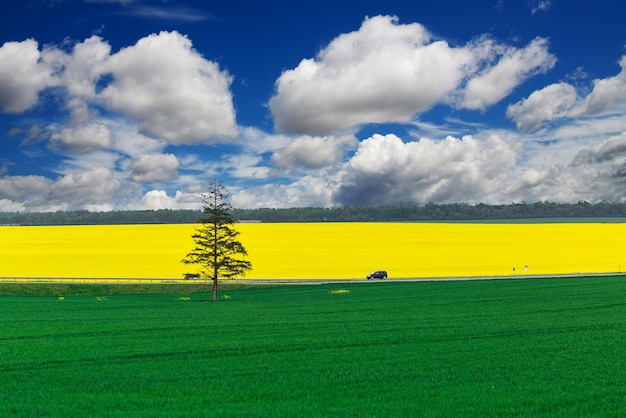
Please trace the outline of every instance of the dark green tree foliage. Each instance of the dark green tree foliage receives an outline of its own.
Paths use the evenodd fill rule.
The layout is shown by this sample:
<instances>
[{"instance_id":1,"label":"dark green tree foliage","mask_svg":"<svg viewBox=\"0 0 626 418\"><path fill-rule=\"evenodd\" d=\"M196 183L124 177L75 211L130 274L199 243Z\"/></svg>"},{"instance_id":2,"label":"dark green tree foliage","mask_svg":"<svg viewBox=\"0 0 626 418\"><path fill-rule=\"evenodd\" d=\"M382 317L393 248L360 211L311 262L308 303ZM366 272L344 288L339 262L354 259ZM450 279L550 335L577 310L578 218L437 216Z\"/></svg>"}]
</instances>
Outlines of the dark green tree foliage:
<instances>
[{"instance_id":1,"label":"dark green tree foliage","mask_svg":"<svg viewBox=\"0 0 626 418\"><path fill-rule=\"evenodd\" d=\"M234 225L237 221L232 217L232 206L228 200L229 196L225 187L213 178L209 184L208 193L203 196L203 212L205 216L197 221L203 225L196 229L196 233L192 237L195 243L195 248L181 261L186 264L200 264L200 277L210 277L213 282L213 301L217 300L219 278L229 279L245 275L252 267L251 263L243 258L248 255L246 249L237 239L239 232L234 229ZM185 274L186 278L195 275Z\"/></svg>"},{"instance_id":2,"label":"dark green tree foliage","mask_svg":"<svg viewBox=\"0 0 626 418\"><path fill-rule=\"evenodd\" d=\"M469 204L463 203L439 204L431 203L420 205L409 203L402 205L370 207L354 207L344 206L328 208L316 207L239 209L233 208L232 216L240 221L285 222L332 222L423 221L473 221L515 219L568 218L608 218L626 218L626 203L601 201L593 204L585 201L574 203L555 203L547 202L519 203L504 205ZM163 224L196 223L203 211L197 210L181 210L161 209L153 210L99 212L90 212L85 210L58 212L30 213L0 213L0 225L80 225L103 224Z\"/></svg>"}]
</instances>

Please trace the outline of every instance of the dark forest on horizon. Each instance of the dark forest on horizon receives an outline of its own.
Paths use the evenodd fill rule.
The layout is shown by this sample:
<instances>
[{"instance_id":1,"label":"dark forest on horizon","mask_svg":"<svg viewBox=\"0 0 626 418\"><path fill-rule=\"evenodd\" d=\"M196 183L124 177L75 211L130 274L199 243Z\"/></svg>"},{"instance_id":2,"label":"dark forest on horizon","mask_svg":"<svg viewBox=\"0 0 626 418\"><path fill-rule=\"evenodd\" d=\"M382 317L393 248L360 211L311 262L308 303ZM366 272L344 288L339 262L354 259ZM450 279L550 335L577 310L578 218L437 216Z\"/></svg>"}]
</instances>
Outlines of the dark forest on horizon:
<instances>
[{"instance_id":1,"label":"dark forest on horizon","mask_svg":"<svg viewBox=\"0 0 626 418\"><path fill-rule=\"evenodd\" d=\"M438 204L365 207L350 207L346 206L327 208L312 207L296 208L279 208L233 209L234 218L242 222L391 222L474 221L564 218L626 218L626 203L601 202L592 204L583 201L576 203L560 203L544 202L497 205L478 204L474 205L461 203L449 204ZM161 209L159 210L125 210L106 212L91 212L86 210L30 213L0 213L0 225L86 225L109 224L159 224L196 223L203 213L198 210L183 210Z\"/></svg>"}]
</instances>

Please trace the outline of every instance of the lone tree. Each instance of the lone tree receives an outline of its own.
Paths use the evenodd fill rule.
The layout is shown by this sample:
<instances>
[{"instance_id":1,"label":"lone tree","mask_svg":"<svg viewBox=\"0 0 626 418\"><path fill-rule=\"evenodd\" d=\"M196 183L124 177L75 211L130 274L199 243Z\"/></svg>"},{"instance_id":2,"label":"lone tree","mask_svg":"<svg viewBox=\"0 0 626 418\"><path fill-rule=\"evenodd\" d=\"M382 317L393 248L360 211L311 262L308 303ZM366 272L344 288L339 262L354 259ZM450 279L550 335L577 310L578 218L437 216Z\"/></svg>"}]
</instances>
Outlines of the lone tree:
<instances>
[{"instance_id":1,"label":"lone tree","mask_svg":"<svg viewBox=\"0 0 626 418\"><path fill-rule=\"evenodd\" d=\"M181 263L190 264L199 264L201 267L199 277L211 277L213 281L213 301L217 300L218 288L218 278L231 278L243 275L253 267L250 262L242 259L248 255L243 245L236 238L240 233L232 228L236 222L231 213L232 207L228 200L230 196L224 186L215 179L209 181L208 193L203 196L203 212L205 216L197 221L203 225L197 228L195 233L192 237L195 243L195 248L187 254ZM198 275L184 274L188 277Z\"/></svg>"}]
</instances>

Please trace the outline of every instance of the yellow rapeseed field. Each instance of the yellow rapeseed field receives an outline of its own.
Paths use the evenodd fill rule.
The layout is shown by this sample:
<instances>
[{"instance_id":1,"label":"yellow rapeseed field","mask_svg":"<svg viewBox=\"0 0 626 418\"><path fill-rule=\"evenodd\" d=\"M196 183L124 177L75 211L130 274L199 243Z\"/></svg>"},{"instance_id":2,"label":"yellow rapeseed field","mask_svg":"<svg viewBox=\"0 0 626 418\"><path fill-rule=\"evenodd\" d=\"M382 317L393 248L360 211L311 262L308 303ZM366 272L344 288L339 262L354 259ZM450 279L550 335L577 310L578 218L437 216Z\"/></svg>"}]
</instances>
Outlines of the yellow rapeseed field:
<instances>
[{"instance_id":1,"label":"yellow rapeseed field","mask_svg":"<svg viewBox=\"0 0 626 418\"><path fill-rule=\"evenodd\" d=\"M517 274L543 274L616 272L626 269L626 224L457 224L435 223L273 223L245 224L236 225L242 234L238 237L248 250L254 268L245 278L362 278L373 270L386 269L391 277L502 276ZM41 226L0 226L0 277L171 278L181 278L185 272L193 272L193 267L179 262L193 246L191 235L194 231L195 225L174 225Z\"/></svg>"}]
</instances>

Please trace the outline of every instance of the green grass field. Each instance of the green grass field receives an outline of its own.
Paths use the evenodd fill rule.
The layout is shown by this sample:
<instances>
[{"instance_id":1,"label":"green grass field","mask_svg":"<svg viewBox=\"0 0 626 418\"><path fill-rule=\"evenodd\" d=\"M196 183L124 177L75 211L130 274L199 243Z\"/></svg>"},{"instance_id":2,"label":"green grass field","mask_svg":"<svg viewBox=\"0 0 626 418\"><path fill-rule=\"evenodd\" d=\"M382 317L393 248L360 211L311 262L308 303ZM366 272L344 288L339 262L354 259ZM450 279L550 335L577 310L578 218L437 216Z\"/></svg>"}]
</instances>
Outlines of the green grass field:
<instances>
[{"instance_id":1,"label":"green grass field","mask_svg":"<svg viewBox=\"0 0 626 418\"><path fill-rule=\"evenodd\" d=\"M133 295L0 296L0 416L362 416L626 416L626 355L626 276L585 278L403 283L371 283L231 289L223 286L219 303L208 302L209 293Z\"/></svg>"}]
</instances>

